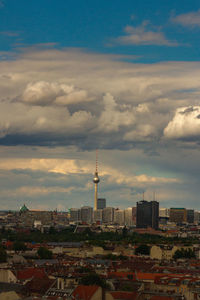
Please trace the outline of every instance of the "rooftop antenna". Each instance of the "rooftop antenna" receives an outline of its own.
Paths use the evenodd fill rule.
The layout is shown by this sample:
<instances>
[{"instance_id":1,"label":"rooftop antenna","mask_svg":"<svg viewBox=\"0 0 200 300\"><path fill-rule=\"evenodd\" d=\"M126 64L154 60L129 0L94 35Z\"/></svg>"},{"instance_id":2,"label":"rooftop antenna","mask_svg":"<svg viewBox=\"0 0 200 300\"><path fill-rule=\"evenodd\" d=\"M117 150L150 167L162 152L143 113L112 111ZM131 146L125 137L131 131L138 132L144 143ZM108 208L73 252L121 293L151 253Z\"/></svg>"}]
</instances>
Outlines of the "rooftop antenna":
<instances>
[{"instance_id":1,"label":"rooftop antenna","mask_svg":"<svg viewBox=\"0 0 200 300\"><path fill-rule=\"evenodd\" d=\"M96 149L96 173L98 173L98 149Z\"/></svg>"}]
</instances>

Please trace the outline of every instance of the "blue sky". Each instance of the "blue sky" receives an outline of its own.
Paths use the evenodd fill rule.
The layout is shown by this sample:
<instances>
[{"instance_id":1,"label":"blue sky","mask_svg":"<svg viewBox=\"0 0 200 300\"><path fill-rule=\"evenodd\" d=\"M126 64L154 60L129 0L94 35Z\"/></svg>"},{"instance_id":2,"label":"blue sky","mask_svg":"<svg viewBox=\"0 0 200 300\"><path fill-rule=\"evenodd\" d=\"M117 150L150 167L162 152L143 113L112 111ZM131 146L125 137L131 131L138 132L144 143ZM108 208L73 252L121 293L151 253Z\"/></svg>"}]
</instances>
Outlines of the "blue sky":
<instances>
[{"instance_id":1,"label":"blue sky","mask_svg":"<svg viewBox=\"0 0 200 300\"><path fill-rule=\"evenodd\" d=\"M134 206L141 198L144 190L146 200L151 200L155 190L160 206L183 206L200 210L199 201L199 193L200 93L200 65L199 56L200 6L198 1L110 1L24 0L17 1L0 0L0 209L17 209L25 203L29 208L50 209L64 209L88 204L93 205L93 185L92 180L95 167L95 149L99 148L100 197L107 197L108 205L122 207Z\"/></svg>"},{"instance_id":2,"label":"blue sky","mask_svg":"<svg viewBox=\"0 0 200 300\"><path fill-rule=\"evenodd\" d=\"M119 0L115 1L68 1L62 0L58 2L53 0L33 1L12 1L7 0L2 2L2 6L0 10L0 29L1 31L0 44L2 50L12 50L22 46L27 46L44 43L56 43L56 47L60 48L65 47L80 47L92 51L107 53L114 53L128 55L137 55L139 62L149 62L175 60L197 60L199 56L199 24L188 26L184 26L178 22L174 22L177 16L198 12L199 8L199 1L180 1L167 1L123 1ZM143 28L145 32L161 33L167 42L159 45L158 40L156 42L150 41L148 45L143 42L134 43L121 43L118 38L126 36L125 29L128 26L135 28L141 28L145 22L146 25Z\"/></svg>"}]
</instances>

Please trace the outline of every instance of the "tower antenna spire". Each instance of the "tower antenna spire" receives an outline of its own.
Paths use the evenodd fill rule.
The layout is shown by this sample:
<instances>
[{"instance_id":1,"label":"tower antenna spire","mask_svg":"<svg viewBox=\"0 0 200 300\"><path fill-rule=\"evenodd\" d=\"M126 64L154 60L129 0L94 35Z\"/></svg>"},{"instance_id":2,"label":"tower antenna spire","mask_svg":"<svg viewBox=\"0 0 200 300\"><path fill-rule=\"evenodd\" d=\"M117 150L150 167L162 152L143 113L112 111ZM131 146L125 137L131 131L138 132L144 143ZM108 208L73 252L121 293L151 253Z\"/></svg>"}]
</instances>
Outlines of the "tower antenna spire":
<instances>
[{"instance_id":1,"label":"tower antenna spire","mask_svg":"<svg viewBox=\"0 0 200 300\"><path fill-rule=\"evenodd\" d=\"M98 173L98 149L96 149L96 173Z\"/></svg>"}]
</instances>

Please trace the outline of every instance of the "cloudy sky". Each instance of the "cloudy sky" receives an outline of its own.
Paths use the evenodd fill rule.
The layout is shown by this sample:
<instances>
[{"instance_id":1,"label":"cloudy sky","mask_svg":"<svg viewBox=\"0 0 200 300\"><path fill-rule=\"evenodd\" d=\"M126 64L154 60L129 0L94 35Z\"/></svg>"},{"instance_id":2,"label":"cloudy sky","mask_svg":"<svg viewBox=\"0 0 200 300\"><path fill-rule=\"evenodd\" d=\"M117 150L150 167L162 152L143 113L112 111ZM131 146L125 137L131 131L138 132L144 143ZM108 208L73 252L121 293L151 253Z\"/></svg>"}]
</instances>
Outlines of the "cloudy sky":
<instances>
[{"instance_id":1,"label":"cloudy sky","mask_svg":"<svg viewBox=\"0 0 200 300\"><path fill-rule=\"evenodd\" d=\"M200 1L176 0L161 1L137 0L58 0L0 0L0 209L19 209L24 203L31 209L55 209L62 210L83 205L93 205L94 191L92 180L95 167L95 149L99 148L99 196L107 198L107 205L121 208L135 206L136 201L141 200L144 191L146 200L152 200L154 191L161 207L185 207L200 210L199 188L200 174L200 44Z\"/></svg>"}]
</instances>

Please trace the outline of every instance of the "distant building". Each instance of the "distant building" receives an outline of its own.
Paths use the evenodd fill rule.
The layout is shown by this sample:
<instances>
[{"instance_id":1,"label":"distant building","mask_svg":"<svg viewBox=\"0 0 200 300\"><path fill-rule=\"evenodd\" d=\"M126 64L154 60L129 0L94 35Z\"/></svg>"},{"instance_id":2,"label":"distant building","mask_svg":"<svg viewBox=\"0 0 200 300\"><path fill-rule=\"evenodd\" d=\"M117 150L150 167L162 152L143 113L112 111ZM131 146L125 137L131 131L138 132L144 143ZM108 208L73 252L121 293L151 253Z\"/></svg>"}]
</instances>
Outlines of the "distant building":
<instances>
[{"instance_id":1,"label":"distant building","mask_svg":"<svg viewBox=\"0 0 200 300\"><path fill-rule=\"evenodd\" d=\"M194 223L194 210L192 209L187 209L187 222L190 223Z\"/></svg>"},{"instance_id":2,"label":"distant building","mask_svg":"<svg viewBox=\"0 0 200 300\"><path fill-rule=\"evenodd\" d=\"M194 211L194 222L199 223L200 221L200 212L198 211Z\"/></svg>"},{"instance_id":3,"label":"distant building","mask_svg":"<svg viewBox=\"0 0 200 300\"><path fill-rule=\"evenodd\" d=\"M165 208L160 208L159 211L159 223L163 225L166 225L169 220L169 209Z\"/></svg>"},{"instance_id":4,"label":"distant building","mask_svg":"<svg viewBox=\"0 0 200 300\"><path fill-rule=\"evenodd\" d=\"M49 211L29 210L25 205L20 209L19 213L19 217L18 221L19 227L34 227L34 222L36 221L40 221L42 225L47 225L52 226L54 223L54 212L50 211Z\"/></svg>"},{"instance_id":5,"label":"distant building","mask_svg":"<svg viewBox=\"0 0 200 300\"><path fill-rule=\"evenodd\" d=\"M130 208L126 208L124 211L124 225L128 226L132 226L134 224L133 221L133 209L136 209L132 207L128 207Z\"/></svg>"},{"instance_id":6,"label":"distant building","mask_svg":"<svg viewBox=\"0 0 200 300\"><path fill-rule=\"evenodd\" d=\"M103 209L102 218L103 223L113 223L114 219L114 208L112 207L107 207Z\"/></svg>"},{"instance_id":7,"label":"distant building","mask_svg":"<svg viewBox=\"0 0 200 300\"><path fill-rule=\"evenodd\" d=\"M71 208L70 211L70 221L73 222L77 222L81 220L80 213L80 209L76 208Z\"/></svg>"},{"instance_id":8,"label":"distant building","mask_svg":"<svg viewBox=\"0 0 200 300\"><path fill-rule=\"evenodd\" d=\"M104 198L98 198L97 201L97 209L102 209L106 208L106 199Z\"/></svg>"},{"instance_id":9,"label":"distant building","mask_svg":"<svg viewBox=\"0 0 200 300\"><path fill-rule=\"evenodd\" d=\"M132 213L133 225L136 225L137 212L137 208L136 207L132 207Z\"/></svg>"},{"instance_id":10,"label":"distant building","mask_svg":"<svg viewBox=\"0 0 200 300\"><path fill-rule=\"evenodd\" d=\"M169 209L167 208L159 208L159 217L169 217Z\"/></svg>"},{"instance_id":11,"label":"distant building","mask_svg":"<svg viewBox=\"0 0 200 300\"><path fill-rule=\"evenodd\" d=\"M119 225L121 226L125 225L124 224L125 219L124 210L120 209L115 209L114 214L114 223Z\"/></svg>"},{"instance_id":12,"label":"distant building","mask_svg":"<svg viewBox=\"0 0 200 300\"><path fill-rule=\"evenodd\" d=\"M145 228L150 227L154 229L158 229L159 221L159 203L156 201L152 201L148 202L148 201L143 200L138 202L137 203L137 214L136 227L139 228Z\"/></svg>"},{"instance_id":13,"label":"distant building","mask_svg":"<svg viewBox=\"0 0 200 300\"><path fill-rule=\"evenodd\" d=\"M102 222L102 216L103 210L101 209L96 209L98 210L94 210L93 214L93 218L94 222Z\"/></svg>"},{"instance_id":14,"label":"distant building","mask_svg":"<svg viewBox=\"0 0 200 300\"><path fill-rule=\"evenodd\" d=\"M22 213L29 211L29 210L25 204L21 207L19 212Z\"/></svg>"},{"instance_id":15,"label":"distant building","mask_svg":"<svg viewBox=\"0 0 200 300\"><path fill-rule=\"evenodd\" d=\"M170 208L170 216L169 218L170 222L179 223L187 222L187 210L184 208Z\"/></svg>"},{"instance_id":16,"label":"distant building","mask_svg":"<svg viewBox=\"0 0 200 300\"><path fill-rule=\"evenodd\" d=\"M80 213L81 217L81 221L87 223L92 223L93 219L93 208L89 206L83 206L82 208L81 206Z\"/></svg>"}]
</instances>

